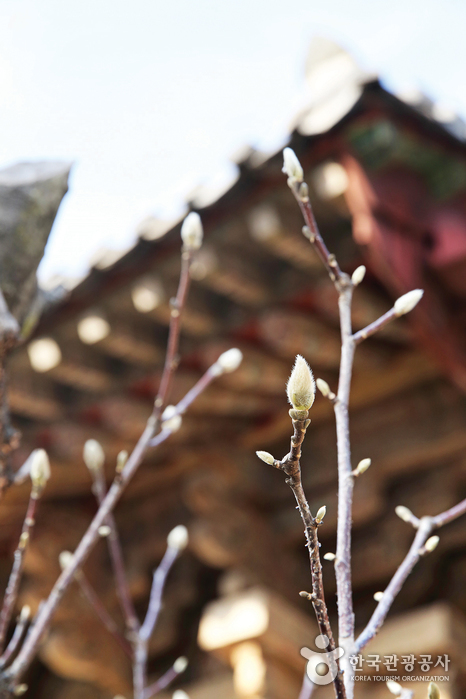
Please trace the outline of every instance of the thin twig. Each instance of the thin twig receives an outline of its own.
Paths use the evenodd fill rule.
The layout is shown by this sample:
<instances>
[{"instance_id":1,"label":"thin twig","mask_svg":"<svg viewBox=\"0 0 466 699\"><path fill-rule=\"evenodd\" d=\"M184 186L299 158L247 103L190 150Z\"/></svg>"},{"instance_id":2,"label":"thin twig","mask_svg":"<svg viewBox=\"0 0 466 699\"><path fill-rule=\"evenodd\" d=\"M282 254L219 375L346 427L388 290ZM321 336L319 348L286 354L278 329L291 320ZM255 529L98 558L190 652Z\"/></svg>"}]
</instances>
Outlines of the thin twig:
<instances>
[{"instance_id":1,"label":"thin twig","mask_svg":"<svg viewBox=\"0 0 466 699\"><path fill-rule=\"evenodd\" d=\"M353 334L353 340L356 345L361 343L361 342L374 334L383 328L391 322L399 317L396 313L394 307L387 312L375 321L364 328Z\"/></svg>"},{"instance_id":2,"label":"thin twig","mask_svg":"<svg viewBox=\"0 0 466 699\"><path fill-rule=\"evenodd\" d=\"M3 650L5 638L17 599L23 566L24 556L29 542L32 529L35 523L35 516L39 494L33 486L31 492L19 542L14 554L14 562L5 593L4 600L0 616L0 649Z\"/></svg>"},{"instance_id":3,"label":"thin twig","mask_svg":"<svg viewBox=\"0 0 466 699\"><path fill-rule=\"evenodd\" d=\"M112 636L128 657L132 658L133 654L131 645L122 636L115 621L106 609L98 595L85 575L82 571L77 571L75 578L83 595L89 603L95 613Z\"/></svg>"},{"instance_id":4,"label":"thin twig","mask_svg":"<svg viewBox=\"0 0 466 699\"><path fill-rule=\"evenodd\" d=\"M355 346L352 335L351 311L353 287L350 281L339 293L339 308L342 343L337 399L334 405L336 423L338 467L338 517L335 567L338 601L339 635L339 644L345 651L341 664L344 669L344 676L348 699L352 699L354 690L351 667L349 661L354 640L354 618L352 594L351 559L352 510L354 481L352 471L349 420L349 399Z\"/></svg>"},{"instance_id":5,"label":"thin twig","mask_svg":"<svg viewBox=\"0 0 466 699\"><path fill-rule=\"evenodd\" d=\"M155 410L154 414L156 421L156 429L158 426L162 410L166 403L168 397L172 379L178 365L178 352L182 313L185 308L190 281L190 267L195 253L191 250L183 250L181 260L181 271L178 289L176 297L172 300L171 307L172 305L166 357L163 371L157 395L155 399Z\"/></svg>"},{"instance_id":6,"label":"thin twig","mask_svg":"<svg viewBox=\"0 0 466 699\"><path fill-rule=\"evenodd\" d=\"M4 652L0 658L0 668L4 668L9 662L16 652L27 628L30 617L30 612L29 607L23 607L23 608L19 616L12 636Z\"/></svg>"},{"instance_id":7,"label":"thin twig","mask_svg":"<svg viewBox=\"0 0 466 699\"><path fill-rule=\"evenodd\" d=\"M352 474L348 408L355 344L352 332L351 313L352 297L354 285L348 275L341 270L334 255L329 252L318 229L306 189L303 196L302 187L298 184L294 184L291 189L299 205L306 224L303 232L310 241L323 263L339 294L339 308L342 343L338 394L334 402L337 436L338 468L338 511L337 544L335 567L338 601L339 635L339 645L346 651L341 662L348 699L353 699L354 686L349 658L353 651L354 635L354 618L352 596L351 563L351 537L353 488L354 482Z\"/></svg>"},{"instance_id":8,"label":"thin twig","mask_svg":"<svg viewBox=\"0 0 466 699\"><path fill-rule=\"evenodd\" d=\"M109 514L105 522L106 525L110 527L110 533L107 538L109 551L116 584L116 590L127 629L130 635L138 630L140 625L136 613L129 590L125 570L122 550L115 521L113 514ZM94 485L93 490L100 507L106 495L106 484L103 469L95 469L91 471L94 481Z\"/></svg>"},{"instance_id":9,"label":"thin twig","mask_svg":"<svg viewBox=\"0 0 466 699\"><path fill-rule=\"evenodd\" d=\"M175 664L170 668L155 682L147 687L144 693L144 699L150 699L155 696L161 691L171 684L184 670L185 668L180 671L176 669L176 661Z\"/></svg>"},{"instance_id":10,"label":"thin twig","mask_svg":"<svg viewBox=\"0 0 466 699\"><path fill-rule=\"evenodd\" d=\"M169 572L178 555L179 550L173 547L168 546L160 564L154 573L148 609L145 619L139 630L135 643L135 655L133 667L134 699L144 699L147 680L147 670L148 644L156 624L160 612L163 592L166 580Z\"/></svg>"},{"instance_id":11,"label":"thin twig","mask_svg":"<svg viewBox=\"0 0 466 699\"><path fill-rule=\"evenodd\" d=\"M302 231L310 241L328 272L333 282L336 283L344 278L344 274L340 268L335 257L327 248L317 226L309 198L300 196L299 191L299 186L295 185L291 189L299 206L306 224L307 230Z\"/></svg>"},{"instance_id":12,"label":"thin twig","mask_svg":"<svg viewBox=\"0 0 466 699\"><path fill-rule=\"evenodd\" d=\"M284 471L287 477L286 482L290 487L295 497L300 515L303 521L310 562L312 585L312 594L310 598L312 602L321 635L327 635L329 641L328 648L329 653L335 650L336 646L329 619L325 598L323 584L322 569L320 560L318 534L318 523L311 513L309 506L302 484L300 460L301 456L301 449L309 422L308 417L308 411L290 410L294 432L291 441L290 452L280 461L275 460L273 466ZM335 674L334 687L337 699L344 699L346 695L344 683L339 668L338 660L336 662L337 670ZM328 657L334 658L334 654Z\"/></svg>"},{"instance_id":13,"label":"thin twig","mask_svg":"<svg viewBox=\"0 0 466 699\"><path fill-rule=\"evenodd\" d=\"M450 509L434 517L423 517L418 520L417 531L412 544L405 558L393 576L365 629L360 634L355 643L355 653L359 653L376 634L384 622L393 602L407 578L420 558L425 552L423 547L432 532L457 518L466 512L466 499Z\"/></svg>"}]
</instances>

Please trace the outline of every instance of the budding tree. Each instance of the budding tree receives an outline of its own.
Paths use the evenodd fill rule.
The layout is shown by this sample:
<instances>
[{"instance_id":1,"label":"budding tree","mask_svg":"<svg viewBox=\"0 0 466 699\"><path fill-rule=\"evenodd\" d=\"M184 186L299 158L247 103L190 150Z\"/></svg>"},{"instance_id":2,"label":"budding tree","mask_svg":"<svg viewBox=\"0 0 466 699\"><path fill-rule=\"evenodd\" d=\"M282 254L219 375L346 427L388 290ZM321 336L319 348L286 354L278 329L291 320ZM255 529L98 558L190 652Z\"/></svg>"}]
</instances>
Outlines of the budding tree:
<instances>
[{"instance_id":1,"label":"budding tree","mask_svg":"<svg viewBox=\"0 0 466 699\"><path fill-rule=\"evenodd\" d=\"M434 516L418 518L404 506L397 507L396 512L404 521L412 525L416 532L411 548L385 590L377 594L377 607L363 631L356 637L352 593L351 554L352 507L354 482L371 467L371 458L365 458L353 469L351 457L349 414L349 402L354 355L358 345L397 318L412 311L423 297L423 290L416 289L405 294L396 300L392 308L368 326L357 332L352 331L352 298L356 288L364 280L366 269L362 264L350 276L341 269L334 255L329 252L319 231L313 213L302 166L293 150L285 147L283 172L288 176L288 184L298 204L304 219L303 233L314 247L338 293L339 314L342 343L338 386L335 393L325 380L318 378L314 384L312 372L304 358L298 355L286 389L292 408L289 412L293 431L289 453L279 460L264 450L256 453L260 459L285 473L287 483L293 491L303 523L309 556L312 590L299 593L310 600L314 608L320 632L328 638L328 652L336 650L335 637L331 627L325 598L319 550L318 529L323 525L326 509L323 505L314 516L311 511L302 486L300 457L303 442L310 423L309 414L314 401L315 384L323 396L332 403L335 414L338 461L338 517L336 554L327 554L323 557L334 562L338 602L338 646L344 650L341 663L331 654L335 669L334 689L337 699L354 699L354 683L350 658L359 653L380 629L398 592L420 557L433 551L439 542L439 537L431 532L466 512L466 499L447 511ZM405 699L412 696L412 692L391 681L388 686L389 692ZM314 686L305 676L300 699L308 699L313 692ZM429 683L428 699L439 699L439 691L434 683Z\"/></svg>"}]
</instances>

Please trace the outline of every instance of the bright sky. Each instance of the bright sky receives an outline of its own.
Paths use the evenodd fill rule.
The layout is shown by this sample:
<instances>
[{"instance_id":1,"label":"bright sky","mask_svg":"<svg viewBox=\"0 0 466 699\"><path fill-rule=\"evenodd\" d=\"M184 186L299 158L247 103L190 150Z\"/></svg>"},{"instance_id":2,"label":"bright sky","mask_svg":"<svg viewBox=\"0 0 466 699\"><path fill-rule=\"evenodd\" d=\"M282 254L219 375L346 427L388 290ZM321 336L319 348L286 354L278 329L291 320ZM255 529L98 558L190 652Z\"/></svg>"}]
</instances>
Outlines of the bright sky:
<instances>
[{"instance_id":1,"label":"bright sky","mask_svg":"<svg viewBox=\"0 0 466 699\"><path fill-rule=\"evenodd\" d=\"M54 273L82 274L98 247L122 248L132 242L136 225L149 214L168 218L183 211L183 202L196 185L229 178L234 170L228 158L246 143L266 150L280 147L291 119L301 102L304 88L304 63L311 36L324 35L346 46L366 69L377 71L391 90L418 87L432 97L466 117L466 2L462 0L237 0L81 0L0 0L0 132L2 136L0 166L19 160L44 158L74 160L70 190L61 208L40 271L42 279Z\"/></svg>"}]
</instances>

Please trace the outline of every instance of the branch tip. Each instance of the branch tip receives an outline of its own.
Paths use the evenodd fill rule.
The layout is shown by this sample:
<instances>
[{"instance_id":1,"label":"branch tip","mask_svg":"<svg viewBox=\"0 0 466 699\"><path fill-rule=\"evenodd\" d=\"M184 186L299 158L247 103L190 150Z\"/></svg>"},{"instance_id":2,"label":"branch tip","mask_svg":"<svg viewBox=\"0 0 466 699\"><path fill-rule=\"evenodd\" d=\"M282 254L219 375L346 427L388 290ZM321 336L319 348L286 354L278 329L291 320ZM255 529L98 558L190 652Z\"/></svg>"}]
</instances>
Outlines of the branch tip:
<instances>
[{"instance_id":1,"label":"branch tip","mask_svg":"<svg viewBox=\"0 0 466 699\"><path fill-rule=\"evenodd\" d=\"M365 276L366 272L366 267L363 265L359 265L353 273L351 279L352 282L354 286L358 286L363 280Z\"/></svg>"},{"instance_id":2,"label":"branch tip","mask_svg":"<svg viewBox=\"0 0 466 699\"><path fill-rule=\"evenodd\" d=\"M38 449L33 452L30 468L30 476L34 490L40 493L45 486L51 475L50 464L48 456L44 449Z\"/></svg>"},{"instance_id":3,"label":"branch tip","mask_svg":"<svg viewBox=\"0 0 466 699\"><path fill-rule=\"evenodd\" d=\"M434 551L437 547L440 540L439 536L435 535L427 539L427 540L424 546L424 550L429 553Z\"/></svg>"},{"instance_id":4,"label":"branch tip","mask_svg":"<svg viewBox=\"0 0 466 699\"><path fill-rule=\"evenodd\" d=\"M291 375L287 383L286 389L289 402L295 410L304 411L309 410L313 403L315 398L315 383L312 372L307 362L301 355L297 355Z\"/></svg>"},{"instance_id":5,"label":"branch tip","mask_svg":"<svg viewBox=\"0 0 466 699\"><path fill-rule=\"evenodd\" d=\"M408 508L400 505L395 508L395 512L397 516L405 522L410 523L414 522L413 521L414 516L410 509Z\"/></svg>"},{"instance_id":6,"label":"branch tip","mask_svg":"<svg viewBox=\"0 0 466 699\"><path fill-rule=\"evenodd\" d=\"M199 214L195 212L191 212L186 217L183 222L181 229L181 237L183 242L183 246L186 251L196 251L201 247L203 239L203 227Z\"/></svg>"},{"instance_id":7,"label":"branch tip","mask_svg":"<svg viewBox=\"0 0 466 699\"><path fill-rule=\"evenodd\" d=\"M269 465L274 465L275 459L271 454L265 451L256 451L256 454L258 457L260 459L265 463Z\"/></svg>"},{"instance_id":8,"label":"branch tip","mask_svg":"<svg viewBox=\"0 0 466 699\"><path fill-rule=\"evenodd\" d=\"M362 474L368 470L371 465L371 460L370 458L366 458L362 460L361 460L356 468L353 473L356 477Z\"/></svg>"},{"instance_id":9,"label":"branch tip","mask_svg":"<svg viewBox=\"0 0 466 699\"><path fill-rule=\"evenodd\" d=\"M321 524L326 514L327 510L326 506L321 506L323 507L320 507L316 515L315 520L317 524Z\"/></svg>"},{"instance_id":10,"label":"branch tip","mask_svg":"<svg viewBox=\"0 0 466 699\"><path fill-rule=\"evenodd\" d=\"M383 597L384 593L382 591L378 591L374 593L373 598L376 602L380 602Z\"/></svg>"},{"instance_id":11,"label":"branch tip","mask_svg":"<svg viewBox=\"0 0 466 699\"><path fill-rule=\"evenodd\" d=\"M85 442L83 450L83 459L87 467L92 474L99 472L103 467L105 460L105 453L100 443L94 439L90 439Z\"/></svg>"},{"instance_id":12,"label":"branch tip","mask_svg":"<svg viewBox=\"0 0 466 699\"><path fill-rule=\"evenodd\" d=\"M405 294L397 299L394 304L394 310L396 315L399 316L406 314L412 310L418 304L422 297L425 292L421 289L415 289Z\"/></svg>"},{"instance_id":13,"label":"branch tip","mask_svg":"<svg viewBox=\"0 0 466 699\"><path fill-rule=\"evenodd\" d=\"M282 172L288 176L288 185L291 187L303 181L304 173L301 164L294 151L287 146L283 151L284 164L283 165Z\"/></svg>"},{"instance_id":14,"label":"branch tip","mask_svg":"<svg viewBox=\"0 0 466 699\"><path fill-rule=\"evenodd\" d=\"M188 543L188 532L187 528L183 525L178 525L168 533L167 542L168 547L181 551L185 549Z\"/></svg>"}]
</instances>

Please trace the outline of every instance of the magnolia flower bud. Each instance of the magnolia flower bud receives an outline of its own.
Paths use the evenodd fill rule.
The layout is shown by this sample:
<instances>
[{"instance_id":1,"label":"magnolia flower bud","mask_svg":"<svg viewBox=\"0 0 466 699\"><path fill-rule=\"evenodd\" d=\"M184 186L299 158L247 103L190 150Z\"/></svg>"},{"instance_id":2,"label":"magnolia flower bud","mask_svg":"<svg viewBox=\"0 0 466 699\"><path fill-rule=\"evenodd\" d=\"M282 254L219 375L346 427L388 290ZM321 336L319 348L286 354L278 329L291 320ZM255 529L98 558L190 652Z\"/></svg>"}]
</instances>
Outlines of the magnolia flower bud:
<instances>
[{"instance_id":1,"label":"magnolia flower bud","mask_svg":"<svg viewBox=\"0 0 466 699\"><path fill-rule=\"evenodd\" d=\"M85 442L83 450L83 459L87 467L91 472L96 473L102 469L105 461L105 455L102 447L98 441L94 439L90 439Z\"/></svg>"},{"instance_id":2,"label":"magnolia flower bud","mask_svg":"<svg viewBox=\"0 0 466 699\"><path fill-rule=\"evenodd\" d=\"M367 458L360 461L356 469L356 474L358 475L362 474L366 471L367 471L371 464L371 458Z\"/></svg>"},{"instance_id":3,"label":"magnolia flower bud","mask_svg":"<svg viewBox=\"0 0 466 699\"><path fill-rule=\"evenodd\" d=\"M351 279L352 283L356 286L360 284L363 280L365 276L366 270L366 266L362 265L356 268L353 273Z\"/></svg>"},{"instance_id":4,"label":"magnolia flower bud","mask_svg":"<svg viewBox=\"0 0 466 699\"><path fill-rule=\"evenodd\" d=\"M390 680L388 681L387 682L387 688L393 695L398 696L402 693L403 690L401 685L394 681Z\"/></svg>"},{"instance_id":5,"label":"magnolia flower bud","mask_svg":"<svg viewBox=\"0 0 466 699\"><path fill-rule=\"evenodd\" d=\"M301 355L297 355L294 367L286 387L288 399L295 410L309 410L313 403L315 398L315 384L312 372L309 366L305 360Z\"/></svg>"},{"instance_id":6,"label":"magnolia flower bud","mask_svg":"<svg viewBox=\"0 0 466 699\"><path fill-rule=\"evenodd\" d=\"M26 684L19 684L14 688L13 692L14 696L22 696L28 689L28 685Z\"/></svg>"},{"instance_id":7,"label":"magnolia flower bud","mask_svg":"<svg viewBox=\"0 0 466 699\"><path fill-rule=\"evenodd\" d=\"M318 389L324 397L328 397L331 392L331 390L329 384L324 380L320 378L316 378L316 385Z\"/></svg>"},{"instance_id":8,"label":"magnolia flower bud","mask_svg":"<svg viewBox=\"0 0 466 699\"><path fill-rule=\"evenodd\" d=\"M46 451L42 449L36 449L31 455L30 476L34 489L38 490L42 490L45 486L51 475L50 464Z\"/></svg>"},{"instance_id":9,"label":"magnolia flower bud","mask_svg":"<svg viewBox=\"0 0 466 699\"><path fill-rule=\"evenodd\" d=\"M413 517L413 513L407 507L403 506L398 506L395 508L395 512L403 521L407 522L411 522Z\"/></svg>"},{"instance_id":10,"label":"magnolia flower bud","mask_svg":"<svg viewBox=\"0 0 466 699\"><path fill-rule=\"evenodd\" d=\"M323 507L320 507L316 515L315 519L316 523L320 524L323 520L326 514L327 509L326 506L321 506Z\"/></svg>"},{"instance_id":11,"label":"magnolia flower bud","mask_svg":"<svg viewBox=\"0 0 466 699\"><path fill-rule=\"evenodd\" d=\"M267 464L272 465L274 465L273 464L275 460L273 456L269 453L265 451L256 451L256 455L259 456L257 457Z\"/></svg>"},{"instance_id":12,"label":"magnolia flower bud","mask_svg":"<svg viewBox=\"0 0 466 699\"><path fill-rule=\"evenodd\" d=\"M291 148L287 147L283 151L284 164L282 171L288 176L289 180L291 180L290 184L295 183L302 182L304 174L303 169L294 151Z\"/></svg>"},{"instance_id":13,"label":"magnolia flower bud","mask_svg":"<svg viewBox=\"0 0 466 699\"><path fill-rule=\"evenodd\" d=\"M375 601L380 602L384 594L382 591L378 591L374 593L373 597Z\"/></svg>"},{"instance_id":14,"label":"magnolia flower bud","mask_svg":"<svg viewBox=\"0 0 466 699\"><path fill-rule=\"evenodd\" d=\"M70 565L72 561L74 556L73 555L70 551L62 551L59 555L59 563L62 570L64 570Z\"/></svg>"},{"instance_id":15,"label":"magnolia flower bud","mask_svg":"<svg viewBox=\"0 0 466 699\"><path fill-rule=\"evenodd\" d=\"M439 542L439 536L435 535L429 538L426 542L424 546L425 550L428 552L433 552L437 546Z\"/></svg>"},{"instance_id":16,"label":"magnolia flower bud","mask_svg":"<svg viewBox=\"0 0 466 699\"><path fill-rule=\"evenodd\" d=\"M179 674L183 673L186 669L188 665L188 660L185 656L180 656L174 663L173 668L175 672Z\"/></svg>"},{"instance_id":17,"label":"magnolia flower bud","mask_svg":"<svg viewBox=\"0 0 466 699\"><path fill-rule=\"evenodd\" d=\"M116 471L117 473L121 473L128 459L128 452L125 450L123 450L118 453L116 461Z\"/></svg>"},{"instance_id":18,"label":"magnolia flower bud","mask_svg":"<svg viewBox=\"0 0 466 699\"><path fill-rule=\"evenodd\" d=\"M399 316L403 315L411 311L418 303L421 299L423 295L424 291L420 289L416 289L409 292L400 297L395 301L394 306L395 314Z\"/></svg>"},{"instance_id":19,"label":"magnolia flower bud","mask_svg":"<svg viewBox=\"0 0 466 699\"><path fill-rule=\"evenodd\" d=\"M111 530L110 526L106 525L101 525L98 530L99 536L103 537L104 538L110 535L111 534Z\"/></svg>"},{"instance_id":20,"label":"magnolia flower bud","mask_svg":"<svg viewBox=\"0 0 466 699\"><path fill-rule=\"evenodd\" d=\"M186 250L190 250L192 251L197 250L201 247L203 239L203 229L201 220L199 214L195 212L190 212L183 222L181 229L181 235L184 246Z\"/></svg>"},{"instance_id":21,"label":"magnolia flower bud","mask_svg":"<svg viewBox=\"0 0 466 699\"><path fill-rule=\"evenodd\" d=\"M335 553L329 552L325 554L324 554L323 558L328 561L333 561L337 558L336 557Z\"/></svg>"},{"instance_id":22,"label":"magnolia flower bud","mask_svg":"<svg viewBox=\"0 0 466 699\"><path fill-rule=\"evenodd\" d=\"M189 695L184 691L182 690L177 690L173 693L172 698L173 699L190 699Z\"/></svg>"},{"instance_id":23,"label":"magnolia flower bud","mask_svg":"<svg viewBox=\"0 0 466 699\"><path fill-rule=\"evenodd\" d=\"M20 621L25 622L30 618L31 614L31 609L29 605L24 605L21 610L20 615Z\"/></svg>"},{"instance_id":24,"label":"magnolia flower bud","mask_svg":"<svg viewBox=\"0 0 466 699\"><path fill-rule=\"evenodd\" d=\"M240 365L242 361L243 357L242 353L238 348L233 348L221 354L214 366L218 367L219 374L224 373L230 373L236 370Z\"/></svg>"},{"instance_id":25,"label":"magnolia flower bud","mask_svg":"<svg viewBox=\"0 0 466 699\"><path fill-rule=\"evenodd\" d=\"M440 692L438 687L434 682L430 682L429 684L428 691L428 699L440 699Z\"/></svg>"},{"instance_id":26,"label":"magnolia flower bud","mask_svg":"<svg viewBox=\"0 0 466 699\"><path fill-rule=\"evenodd\" d=\"M172 432L175 432L180 429L182 422L181 416L177 414L177 408L173 405L168 405L165 409L162 415L162 430L168 430Z\"/></svg>"},{"instance_id":27,"label":"magnolia flower bud","mask_svg":"<svg viewBox=\"0 0 466 699\"><path fill-rule=\"evenodd\" d=\"M170 532L167 538L168 547L177 549L179 551L185 549L188 543L188 532L187 528L183 525L178 525L172 530Z\"/></svg>"}]
</instances>

